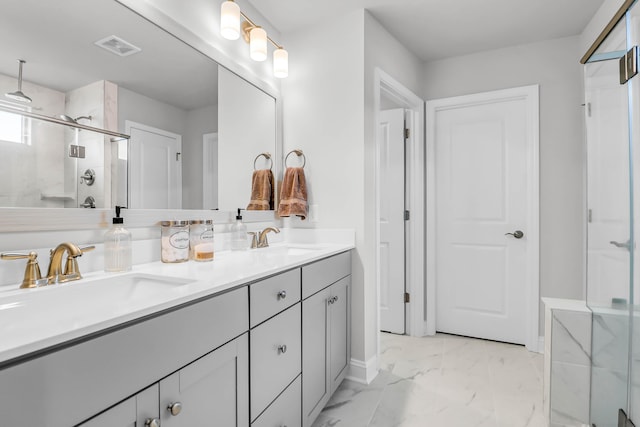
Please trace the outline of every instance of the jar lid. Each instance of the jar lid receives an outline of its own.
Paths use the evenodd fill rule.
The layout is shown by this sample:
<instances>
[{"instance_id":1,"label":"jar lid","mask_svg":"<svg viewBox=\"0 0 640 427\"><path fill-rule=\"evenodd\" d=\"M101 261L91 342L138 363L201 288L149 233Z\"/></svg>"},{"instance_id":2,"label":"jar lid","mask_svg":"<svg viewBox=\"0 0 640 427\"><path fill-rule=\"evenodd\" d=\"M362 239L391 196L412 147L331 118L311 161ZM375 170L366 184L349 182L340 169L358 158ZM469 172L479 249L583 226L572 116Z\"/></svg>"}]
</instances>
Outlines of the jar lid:
<instances>
[{"instance_id":1,"label":"jar lid","mask_svg":"<svg viewBox=\"0 0 640 427\"><path fill-rule=\"evenodd\" d=\"M202 220L204 219L200 219L196 220L190 220L189 223L193 225L194 224L198 224L213 225L213 221L212 219L208 219Z\"/></svg>"},{"instance_id":2,"label":"jar lid","mask_svg":"<svg viewBox=\"0 0 640 427\"><path fill-rule=\"evenodd\" d=\"M161 224L163 226L185 226L189 225L189 222L185 220L172 220L168 221L162 221Z\"/></svg>"}]
</instances>

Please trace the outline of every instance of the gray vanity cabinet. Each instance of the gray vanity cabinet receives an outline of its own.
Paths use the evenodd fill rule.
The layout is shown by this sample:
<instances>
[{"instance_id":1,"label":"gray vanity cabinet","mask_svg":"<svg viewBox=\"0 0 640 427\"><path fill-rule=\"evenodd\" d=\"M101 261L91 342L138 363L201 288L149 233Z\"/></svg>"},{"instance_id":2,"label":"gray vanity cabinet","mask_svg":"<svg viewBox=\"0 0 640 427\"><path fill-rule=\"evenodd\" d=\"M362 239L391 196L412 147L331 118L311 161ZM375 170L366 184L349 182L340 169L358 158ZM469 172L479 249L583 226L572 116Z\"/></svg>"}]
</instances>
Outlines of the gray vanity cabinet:
<instances>
[{"instance_id":1,"label":"gray vanity cabinet","mask_svg":"<svg viewBox=\"0 0 640 427\"><path fill-rule=\"evenodd\" d=\"M302 361L303 379L303 427L311 426L347 373L350 357L350 300L351 276L350 254L346 253L303 267L303 295L305 295L305 286L309 284L313 286L312 290L322 289L303 300L302 311L303 357Z\"/></svg>"},{"instance_id":2,"label":"gray vanity cabinet","mask_svg":"<svg viewBox=\"0 0 640 427\"><path fill-rule=\"evenodd\" d=\"M301 280L301 272L298 268L255 283L250 286L250 323L252 327L250 331L250 364L251 414L252 426L299 427L301 420L301 410L300 392L294 392L300 385L301 363L301 306L300 302Z\"/></svg>"},{"instance_id":3,"label":"gray vanity cabinet","mask_svg":"<svg viewBox=\"0 0 640 427\"><path fill-rule=\"evenodd\" d=\"M79 427L135 427L140 426L159 427L186 427L210 425L214 422L218 425L232 427L248 427L248 339L246 333L188 365L157 383L84 423Z\"/></svg>"},{"instance_id":4,"label":"gray vanity cabinet","mask_svg":"<svg viewBox=\"0 0 640 427\"><path fill-rule=\"evenodd\" d=\"M229 427L245 427L249 425L248 404L249 399L248 378L248 342L247 333L188 365L160 382L160 417L162 427L187 427L211 425L217 425Z\"/></svg>"},{"instance_id":5,"label":"gray vanity cabinet","mask_svg":"<svg viewBox=\"0 0 640 427\"><path fill-rule=\"evenodd\" d=\"M144 390L120 403L108 410L86 422L81 424L79 427L133 427L146 425L156 427L159 425L159 388L158 383ZM156 420L156 426L153 426L152 420Z\"/></svg>"}]
</instances>

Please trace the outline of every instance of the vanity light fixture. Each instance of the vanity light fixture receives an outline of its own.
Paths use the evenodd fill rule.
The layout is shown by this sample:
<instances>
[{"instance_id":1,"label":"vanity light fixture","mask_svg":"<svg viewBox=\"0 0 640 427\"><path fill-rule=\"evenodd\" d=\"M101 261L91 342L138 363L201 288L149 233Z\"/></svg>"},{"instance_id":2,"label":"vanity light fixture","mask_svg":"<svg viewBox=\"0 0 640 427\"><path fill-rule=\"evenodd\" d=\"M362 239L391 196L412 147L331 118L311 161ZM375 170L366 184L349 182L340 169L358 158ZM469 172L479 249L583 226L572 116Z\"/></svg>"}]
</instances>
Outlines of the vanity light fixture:
<instances>
[{"instance_id":1,"label":"vanity light fixture","mask_svg":"<svg viewBox=\"0 0 640 427\"><path fill-rule=\"evenodd\" d=\"M283 78L288 76L288 53L284 48L269 37L264 29L253 22L248 16L241 12L239 7L234 0L227 0L222 3L221 8L221 34L225 39L232 40L238 39L241 33L246 42L250 44L250 57L256 61L265 61L268 55L268 41L276 48L273 55L273 68L274 76L278 78ZM245 20L241 25L241 18Z\"/></svg>"}]
</instances>

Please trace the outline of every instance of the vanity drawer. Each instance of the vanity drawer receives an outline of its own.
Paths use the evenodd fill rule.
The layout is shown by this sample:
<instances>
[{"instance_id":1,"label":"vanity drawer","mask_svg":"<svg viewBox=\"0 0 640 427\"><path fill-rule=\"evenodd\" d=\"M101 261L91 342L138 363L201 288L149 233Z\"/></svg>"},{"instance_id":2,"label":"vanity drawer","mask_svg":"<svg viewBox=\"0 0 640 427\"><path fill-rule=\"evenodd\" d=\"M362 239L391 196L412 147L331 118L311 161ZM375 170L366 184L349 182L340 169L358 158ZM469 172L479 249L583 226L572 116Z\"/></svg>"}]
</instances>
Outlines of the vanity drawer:
<instances>
[{"instance_id":1,"label":"vanity drawer","mask_svg":"<svg viewBox=\"0 0 640 427\"><path fill-rule=\"evenodd\" d=\"M300 269L295 269L252 284L250 286L250 326L253 327L291 306L300 300L301 290L301 276Z\"/></svg>"},{"instance_id":2,"label":"vanity drawer","mask_svg":"<svg viewBox=\"0 0 640 427\"><path fill-rule=\"evenodd\" d=\"M301 376L298 376L294 382L288 386L286 390L273 402L257 420L253 422L251 427L301 427Z\"/></svg>"},{"instance_id":3,"label":"vanity drawer","mask_svg":"<svg viewBox=\"0 0 640 427\"><path fill-rule=\"evenodd\" d=\"M253 422L265 409L301 372L301 302L281 313L250 331L250 366L251 416Z\"/></svg>"},{"instance_id":4,"label":"vanity drawer","mask_svg":"<svg viewBox=\"0 0 640 427\"><path fill-rule=\"evenodd\" d=\"M302 267L302 298L304 299L316 293L339 280L351 274L351 252L349 251L331 257Z\"/></svg>"}]
</instances>

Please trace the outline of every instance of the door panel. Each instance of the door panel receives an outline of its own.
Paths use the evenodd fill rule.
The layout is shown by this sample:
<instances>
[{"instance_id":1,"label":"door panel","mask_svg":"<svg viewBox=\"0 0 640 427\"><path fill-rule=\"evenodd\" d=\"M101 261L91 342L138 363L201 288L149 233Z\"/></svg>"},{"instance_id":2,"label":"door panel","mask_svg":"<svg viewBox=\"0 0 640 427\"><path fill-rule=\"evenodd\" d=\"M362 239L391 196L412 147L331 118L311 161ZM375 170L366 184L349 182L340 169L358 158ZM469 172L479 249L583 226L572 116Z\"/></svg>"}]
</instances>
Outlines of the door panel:
<instances>
[{"instance_id":1,"label":"door panel","mask_svg":"<svg viewBox=\"0 0 640 427\"><path fill-rule=\"evenodd\" d=\"M436 242L436 326L438 331L522 344L527 341L526 304L529 236L526 228L530 221L532 177L530 173L528 153L533 143L534 131L530 122L530 106L526 96L507 96L496 92L460 98L459 105L452 101L449 107L436 110L435 120ZM521 239L508 234L518 230L525 232Z\"/></svg>"},{"instance_id":2,"label":"door panel","mask_svg":"<svg viewBox=\"0 0 640 427\"><path fill-rule=\"evenodd\" d=\"M173 209L181 209L182 203L181 136L158 129L127 121L127 132L131 135L130 144L129 171L129 208L158 209L168 208Z\"/></svg>"},{"instance_id":3,"label":"door panel","mask_svg":"<svg viewBox=\"0 0 640 427\"><path fill-rule=\"evenodd\" d=\"M405 333L405 305L404 301L405 285L405 221L404 217L405 205L405 174L404 170L405 160L404 117L405 113L403 109L380 111L380 121L378 125L378 147L380 186L379 215L380 245L378 249L380 258L380 304L381 330L401 334Z\"/></svg>"}]
</instances>

